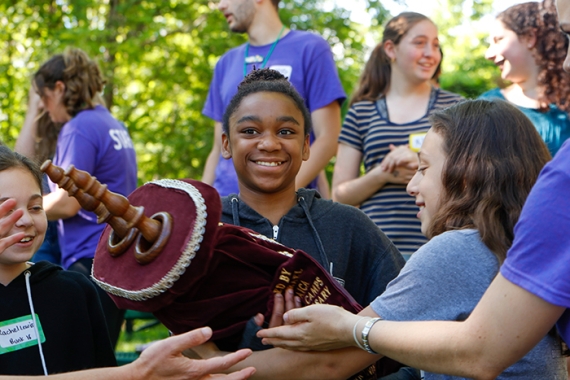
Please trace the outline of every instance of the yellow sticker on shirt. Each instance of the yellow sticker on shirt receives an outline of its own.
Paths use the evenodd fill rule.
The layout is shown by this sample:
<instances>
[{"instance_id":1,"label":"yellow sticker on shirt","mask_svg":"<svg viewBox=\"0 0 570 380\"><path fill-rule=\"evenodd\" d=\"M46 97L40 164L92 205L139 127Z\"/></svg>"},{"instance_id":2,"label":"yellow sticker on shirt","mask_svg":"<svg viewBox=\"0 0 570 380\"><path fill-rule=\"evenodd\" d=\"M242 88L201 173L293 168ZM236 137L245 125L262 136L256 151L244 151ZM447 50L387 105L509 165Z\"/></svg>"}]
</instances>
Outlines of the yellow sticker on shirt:
<instances>
[{"instance_id":1,"label":"yellow sticker on shirt","mask_svg":"<svg viewBox=\"0 0 570 380\"><path fill-rule=\"evenodd\" d=\"M427 133L428 132L424 132L422 133L418 133L410 134L409 137L409 146L411 150L415 152L419 152L424 140Z\"/></svg>"}]
</instances>

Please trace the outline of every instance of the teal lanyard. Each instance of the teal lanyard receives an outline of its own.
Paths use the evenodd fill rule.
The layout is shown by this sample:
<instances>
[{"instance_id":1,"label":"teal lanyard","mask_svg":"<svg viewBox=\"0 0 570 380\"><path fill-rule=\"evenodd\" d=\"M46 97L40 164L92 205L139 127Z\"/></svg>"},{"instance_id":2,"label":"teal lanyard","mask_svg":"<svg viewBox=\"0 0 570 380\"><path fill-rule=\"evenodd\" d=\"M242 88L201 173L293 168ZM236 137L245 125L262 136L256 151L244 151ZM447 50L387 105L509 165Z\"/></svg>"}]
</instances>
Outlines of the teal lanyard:
<instances>
[{"instance_id":1,"label":"teal lanyard","mask_svg":"<svg viewBox=\"0 0 570 380\"><path fill-rule=\"evenodd\" d=\"M270 48L261 65L260 68L264 68L266 65L276 46L279 41L283 31L284 31L285 27L286 26L283 26L278 35L276 39ZM250 45L248 41L246 44L243 71L244 78L247 74L247 62L246 60L249 54L249 47Z\"/></svg>"}]
</instances>

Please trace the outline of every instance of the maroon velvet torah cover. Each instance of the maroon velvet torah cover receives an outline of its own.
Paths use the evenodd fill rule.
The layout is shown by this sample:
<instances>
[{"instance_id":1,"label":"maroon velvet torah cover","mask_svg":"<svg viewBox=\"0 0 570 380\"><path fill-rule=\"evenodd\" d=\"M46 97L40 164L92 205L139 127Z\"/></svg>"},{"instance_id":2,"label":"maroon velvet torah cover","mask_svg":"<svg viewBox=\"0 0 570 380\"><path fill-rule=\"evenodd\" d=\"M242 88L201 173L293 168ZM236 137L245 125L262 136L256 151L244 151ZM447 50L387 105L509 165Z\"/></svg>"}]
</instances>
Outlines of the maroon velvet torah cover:
<instances>
[{"instance_id":1,"label":"maroon velvet torah cover","mask_svg":"<svg viewBox=\"0 0 570 380\"><path fill-rule=\"evenodd\" d=\"M213 329L212 341L227 350L236 349L248 320L257 313L262 313L269 321L273 306L273 294L291 287L301 299L303 306L319 303L338 305L355 314L363 309L330 274L305 252L289 248L246 228L220 223L221 205L218 193L210 186L196 180L159 180L144 185L129 195L128 199L133 206L144 206L144 214L149 217L158 212L169 212L173 220L173 230L168 242L156 259L148 264L141 264L135 260L134 243L123 255L112 257L107 250L107 241L112 230L108 225L102 234L95 256L92 276L99 286L109 293L119 308L151 312L175 335L200 327L209 326ZM379 373L373 365L352 379L376 379Z\"/></svg>"}]
</instances>

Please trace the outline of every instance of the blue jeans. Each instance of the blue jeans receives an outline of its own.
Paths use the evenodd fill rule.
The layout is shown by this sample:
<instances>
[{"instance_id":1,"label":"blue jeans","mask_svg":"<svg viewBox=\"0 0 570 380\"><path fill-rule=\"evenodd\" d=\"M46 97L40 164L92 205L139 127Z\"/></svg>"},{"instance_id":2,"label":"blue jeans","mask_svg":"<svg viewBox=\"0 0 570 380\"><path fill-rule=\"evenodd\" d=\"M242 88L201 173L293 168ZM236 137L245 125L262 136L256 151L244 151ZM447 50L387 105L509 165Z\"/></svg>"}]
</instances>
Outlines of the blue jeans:
<instances>
[{"instance_id":1,"label":"blue jeans","mask_svg":"<svg viewBox=\"0 0 570 380\"><path fill-rule=\"evenodd\" d=\"M389 375L388 375L378 379L381 380L421 380L420 371L414 368L408 367L402 367L399 371Z\"/></svg>"}]
</instances>

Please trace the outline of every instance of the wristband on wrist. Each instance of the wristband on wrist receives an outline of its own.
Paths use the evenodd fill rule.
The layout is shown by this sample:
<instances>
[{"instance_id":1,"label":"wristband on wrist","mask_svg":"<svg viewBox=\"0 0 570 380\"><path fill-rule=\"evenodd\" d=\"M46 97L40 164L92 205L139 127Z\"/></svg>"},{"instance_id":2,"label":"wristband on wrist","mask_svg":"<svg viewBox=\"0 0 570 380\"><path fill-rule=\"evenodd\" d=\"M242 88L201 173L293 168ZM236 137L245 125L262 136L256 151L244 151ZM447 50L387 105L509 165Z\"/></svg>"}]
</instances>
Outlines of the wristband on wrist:
<instances>
[{"instance_id":1,"label":"wristband on wrist","mask_svg":"<svg viewBox=\"0 0 570 380\"><path fill-rule=\"evenodd\" d=\"M356 344L360 349L365 350L367 350L366 349L358 339L356 333L357 327L361 321L368 318L369 317L363 317L359 319L358 319L353 328L353 337Z\"/></svg>"},{"instance_id":2,"label":"wristband on wrist","mask_svg":"<svg viewBox=\"0 0 570 380\"><path fill-rule=\"evenodd\" d=\"M371 347L369 343L369 335L370 331L375 323L381 320L383 318L372 318L367 321L362 331L361 335L362 341L362 348L359 344L359 346L369 353L374 354L378 354L378 353L374 351Z\"/></svg>"}]
</instances>

